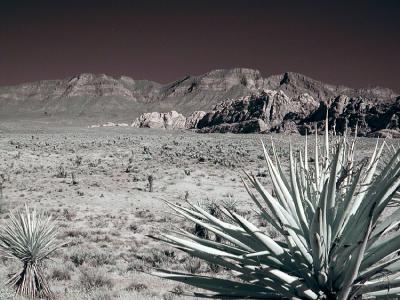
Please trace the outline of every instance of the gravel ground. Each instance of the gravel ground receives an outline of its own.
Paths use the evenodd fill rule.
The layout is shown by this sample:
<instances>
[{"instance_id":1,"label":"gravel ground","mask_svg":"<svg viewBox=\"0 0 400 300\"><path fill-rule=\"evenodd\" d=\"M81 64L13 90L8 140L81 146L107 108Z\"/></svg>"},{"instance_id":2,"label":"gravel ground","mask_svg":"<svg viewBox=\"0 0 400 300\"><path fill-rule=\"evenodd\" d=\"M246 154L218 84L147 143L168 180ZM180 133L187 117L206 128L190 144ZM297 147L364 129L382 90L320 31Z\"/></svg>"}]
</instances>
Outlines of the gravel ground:
<instances>
[{"instance_id":1,"label":"gravel ground","mask_svg":"<svg viewBox=\"0 0 400 300\"><path fill-rule=\"evenodd\" d=\"M269 145L273 139L281 156L282 162L287 165L287 158L289 138L295 146L302 146L305 137L277 135L196 134L191 132L172 132L127 128L90 128L50 126L36 123L32 126L1 123L0 128L0 172L5 178L0 218L1 225L7 218L8 211L20 208L25 204L44 210L56 217L60 227L59 240L67 243L46 264L46 272L58 299L186 299L179 292L192 288L150 276L145 272L158 267L204 274L214 274L209 266L146 236L169 228L173 225L192 230L193 225L172 214L162 200L184 203L185 199L193 202L204 201L235 201L239 211L262 226L261 222L253 215L251 202L241 183L240 176L243 170L254 172L267 186L269 183L260 143L261 138ZM12 260L4 258L0 262L0 282L4 281L9 273L15 272L19 265ZM371 153L376 141L372 139L359 139L358 146L364 156ZM0 290L1 299L7 299L7 289ZM153 192L149 191L149 177L153 178ZM230 276L225 270L217 276ZM174 291L179 294L172 294L168 291Z\"/></svg>"}]
</instances>

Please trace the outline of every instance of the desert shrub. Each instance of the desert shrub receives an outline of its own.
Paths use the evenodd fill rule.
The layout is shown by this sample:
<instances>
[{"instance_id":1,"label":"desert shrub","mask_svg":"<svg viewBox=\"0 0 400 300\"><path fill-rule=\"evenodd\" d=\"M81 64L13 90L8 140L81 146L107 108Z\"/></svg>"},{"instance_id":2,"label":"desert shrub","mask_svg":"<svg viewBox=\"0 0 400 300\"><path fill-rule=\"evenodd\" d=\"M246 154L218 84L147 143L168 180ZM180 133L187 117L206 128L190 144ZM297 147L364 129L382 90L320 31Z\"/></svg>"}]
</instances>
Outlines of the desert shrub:
<instances>
[{"instance_id":1,"label":"desert shrub","mask_svg":"<svg viewBox=\"0 0 400 300\"><path fill-rule=\"evenodd\" d=\"M76 166L80 166L82 163L83 157L78 155L76 155L74 162L74 163Z\"/></svg>"},{"instance_id":2,"label":"desert shrub","mask_svg":"<svg viewBox=\"0 0 400 300\"><path fill-rule=\"evenodd\" d=\"M128 291L134 291L138 292L148 289L147 285L142 283L140 283L132 282L132 283L128 285L125 289Z\"/></svg>"},{"instance_id":3,"label":"desert shrub","mask_svg":"<svg viewBox=\"0 0 400 300\"><path fill-rule=\"evenodd\" d=\"M92 253L91 258L91 263L94 267L98 266L107 265L114 265L115 263L115 258L112 254L104 252L96 251Z\"/></svg>"},{"instance_id":4,"label":"desert shrub","mask_svg":"<svg viewBox=\"0 0 400 300\"><path fill-rule=\"evenodd\" d=\"M194 274L199 273L199 272L201 268L201 260L197 258L193 257L189 257L184 261L183 266L184 270L192 274Z\"/></svg>"},{"instance_id":5,"label":"desert shrub","mask_svg":"<svg viewBox=\"0 0 400 300\"><path fill-rule=\"evenodd\" d=\"M113 281L108 276L104 270L100 268L85 268L80 270L81 274L79 278L79 281L81 285L86 291L90 291L101 288L106 288L111 289L114 285Z\"/></svg>"},{"instance_id":6,"label":"desert shrub","mask_svg":"<svg viewBox=\"0 0 400 300\"><path fill-rule=\"evenodd\" d=\"M154 177L153 175L149 175L147 179L148 179L148 184L149 192L153 192L154 190Z\"/></svg>"},{"instance_id":7,"label":"desert shrub","mask_svg":"<svg viewBox=\"0 0 400 300\"><path fill-rule=\"evenodd\" d=\"M70 256L70 259L72 263L76 266L79 266L83 264L89 260L91 256L92 255L88 252L81 249L77 249L79 250L75 250Z\"/></svg>"},{"instance_id":8,"label":"desert shrub","mask_svg":"<svg viewBox=\"0 0 400 300\"><path fill-rule=\"evenodd\" d=\"M87 238L89 234L87 231L83 231L79 229L71 229L67 230L63 233L64 237L79 238L79 237L83 238Z\"/></svg>"},{"instance_id":9,"label":"desert shrub","mask_svg":"<svg viewBox=\"0 0 400 300\"><path fill-rule=\"evenodd\" d=\"M400 232L393 230L400 222L400 209L386 210L396 198L396 192L400 186L400 149L390 154L388 160L382 160L385 142L377 146L366 164L355 164L358 155L355 149L355 138L351 143L346 136L330 145L327 131L322 146L316 135L314 162L309 164L307 140L304 151L295 153L290 145L289 152L289 172L285 173L273 145L270 155L263 143L265 158L274 193L266 189L254 175L246 173L245 187L254 203L259 215L265 219L282 237L278 240L273 238L242 216L221 206L221 211L230 222L215 217L198 205L188 207L167 202L172 209L189 220L204 227L209 231L220 237L220 241L210 241L183 230L162 234L161 239L191 255L233 271L230 278L219 278L159 269L152 274L181 282L209 291L194 293L199 296L222 298L271 299L357 299L362 297L395 298L400 297L400 257L396 255L400 249Z\"/></svg>"},{"instance_id":10,"label":"desert shrub","mask_svg":"<svg viewBox=\"0 0 400 300\"><path fill-rule=\"evenodd\" d=\"M57 172L55 176L58 178L66 178L68 174L67 173L64 166L62 165L61 165L57 168Z\"/></svg>"},{"instance_id":11,"label":"desert shrub","mask_svg":"<svg viewBox=\"0 0 400 300\"><path fill-rule=\"evenodd\" d=\"M70 280L71 278L70 270L66 267L64 266L60 266L62 267L57 267L52 270L51 273L50 277L53 279L61 281L66 280Z\"/></svg>"},{"instance_id":12,"label":"desert shrub","mask_svg":"<svg viewBox=\"0 0 400 300\"><path fill-rule=\"evenodd\" d=\"M0 233L0 249L8 256L19 261L22 265L22 269L12 276L6 283L16 288L16 294L30 298L41 297L50 298L54 297L44 274L43 267L43 262L57 249L62 245L56 243L56 237L58 229L51 217L40 214L33 210L31 211L26 205L25 210L20 211L15 214L11 213L8 221Z\"/></svg>"},{"instance_id":13,"label":"desert shrub","mask_svg":"<svg viewBox=\"0 0 400 300\"><path fill-rule=\"evenodd\" d=\"M137 263L131 266L130 265L130 270L134 270L135 269L135 265L137 265L137 267L144 267L148 266L153 267L163 267L171 264L176 262L176 259L175 252L168 249L156 250L158 249L150 249L152 250L141 253L136 253L134 256L138 259ZM146 265L145 265L141 263L145 263Z\"/></svg>"},{"instance_id":14,"label":"desert shrub","mask_svg":"<svg viewBox=\"0 0 400 300\"><path fill-rule=\"evenodd\" d=\"M115 264L115 257L111 254L103 252L98 250L86 249L77 249L70 255L70 259L75 266L79 266L85 264L89 264L94 267L101 266L106 264L111 265Z\"/></svg>"}]
</instances>

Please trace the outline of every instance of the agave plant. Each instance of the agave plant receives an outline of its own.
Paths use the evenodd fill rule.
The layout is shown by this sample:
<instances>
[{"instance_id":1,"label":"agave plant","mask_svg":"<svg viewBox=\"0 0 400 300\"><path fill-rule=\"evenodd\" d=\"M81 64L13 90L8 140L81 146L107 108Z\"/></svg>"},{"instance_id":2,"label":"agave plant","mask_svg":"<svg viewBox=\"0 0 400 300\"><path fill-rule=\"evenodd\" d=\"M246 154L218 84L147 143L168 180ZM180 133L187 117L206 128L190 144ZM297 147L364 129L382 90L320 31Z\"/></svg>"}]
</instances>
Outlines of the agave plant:
<instances>
[{"instance_id":1,"label":"agave plant","mask_svg":"<svg viewBox=\"0 0 400 300\"><path fill-rule=\"evenodd\" d=\"M266 220L281 235L281 239L275 240L248 220L232 210L220 207L225 215L224 220L216 218L197 205L185 206L167 202L170 207L180 215L205 228L221 238L219 242L203 239L181 229L173 230L156 237L192 255L231 270L231 275L223 278L203 276L159 269L154 271L154 275L188 284L207 291L194 293L198 296L213 298L278 299L352 299L364 297L400 297L400 256L396 255L400 248L400 233L394 229L400 222L400 209L386 209L396 197L400 182L400 149L390 154L390 160L382 160L385 144L378 141L372 155L364 162L356 159L355 138L351 141L346 136L330 143L327 128L322 143L316 135L313 160L310 156L306 138L304 151L295 152L291 145L289 152L289 171L285 172L273 145L270 154L263 143L266 164L271 178L273 192L264 187L255 176L245 172L244 186L254 202L258 214Z\"/></svg>"},{"instance_id":2,"label":"agave plant","mask_svg":"<svg viewBox=\"0 0 400 300\"><path fill-rule=\"evenodd\" d=\"M8 284L15 287L17 295L25 296L29 298L42 297L50 299L54 298L47 281L43 273L43 261L48 258L60 245L56 243L57 226L50 216L46 216L38 213L34 210L30 210L26 205L25 210L21 210L15 214L11 214L8 222L0 232L0 249L7 257L19 260L22 264L22 269L10 278L7 283Z\"/></svg>"}]
</instances>

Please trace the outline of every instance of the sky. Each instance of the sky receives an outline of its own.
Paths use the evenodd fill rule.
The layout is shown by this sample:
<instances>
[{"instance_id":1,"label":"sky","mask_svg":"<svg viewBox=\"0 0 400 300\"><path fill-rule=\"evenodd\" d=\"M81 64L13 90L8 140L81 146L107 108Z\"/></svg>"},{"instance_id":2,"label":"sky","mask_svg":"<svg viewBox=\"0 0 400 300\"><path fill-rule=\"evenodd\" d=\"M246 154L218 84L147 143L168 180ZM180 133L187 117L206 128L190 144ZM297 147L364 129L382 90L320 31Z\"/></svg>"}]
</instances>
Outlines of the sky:
<instances>
[{"instance_id":1,"label":"sky","mask_svg":"<svg viewBox=\"0 0 400 300\"><path fill-rule=\"evenodd\" d=\"M362 87L381 86L400 92L400 1L392 0L334 1L200 0L148 0L144 1L100 0L36 1L0 0L0 86L45 79L65 78L81 73L103 73L117 77L123 75L138 79L148 79L163 83L170 82L188 75L198 75L215 69L241 67L257 69L265 76L291 71L301 73L324 82L358 88Z\"/></svg>"}]
</instances>

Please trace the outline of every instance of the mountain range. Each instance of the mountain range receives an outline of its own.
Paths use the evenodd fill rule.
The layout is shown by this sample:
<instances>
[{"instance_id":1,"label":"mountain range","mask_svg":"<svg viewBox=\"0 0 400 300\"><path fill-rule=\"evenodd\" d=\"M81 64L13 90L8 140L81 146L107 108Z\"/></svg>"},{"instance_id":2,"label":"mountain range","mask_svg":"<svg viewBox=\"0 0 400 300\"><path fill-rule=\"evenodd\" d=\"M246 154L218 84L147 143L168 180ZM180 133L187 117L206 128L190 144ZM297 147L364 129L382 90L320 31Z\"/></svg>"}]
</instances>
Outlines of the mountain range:
<instances>
[{"instance_id":1,"label":"mountain range","mask_svg":"<svg viewBox=\"0 0 400 300\"><path fill-rule=\"evenodd\" d=\"M257 70L242 68L215 70L199 76L186 76L167 85L147 80L135 80L126 76L115 78L107 75L86 73L60 80L47 80L10 86L0 87L0 118L16 120L23 119L44 119L48 122L68 122L68 124L89 124L98 127L106 123L108 127L120 124L124 126L147 127L170 129L190 129L200 132L222 132L245 133L259 132L312 133L317 127L323 128L327 111L329 116L329 128L341 134L349 127L353 131L357 126L359 135L368 136L400 136L400 96L390 89L378 87L358 89L323 83L298 73L291 72L265 77Z\"/></svg>"},{"instance_id":2,"label":"mountain range","mask_svg":"<svg viewBox=\"0 0 400 300\"><path fill-rule=\"evenodd\" d=\"M282 91L290 98L306 94L319 101L327 102L339 95L345 95L351 97L361 97L382 103L389 102L399 95L387 88L377 88L355 89L323 83L301 74L291 72L267 77L263 77L259 71L245 68L215 70L199 76L186 76L169 84L161 84L153 81L143 80L135 80L126 76L116 78L102 74L92 74L86 73L64 79L54 80L47 80L10 86L0 87L0 116L4 118L34 117L52 116L56 118L84 118L101 120L120 119L133 120L144 112L177 110L186 116L194 111L209 111L217 104L228 99L235 99L259 93L264 90Z\"/></svg>"}]
</instances>

